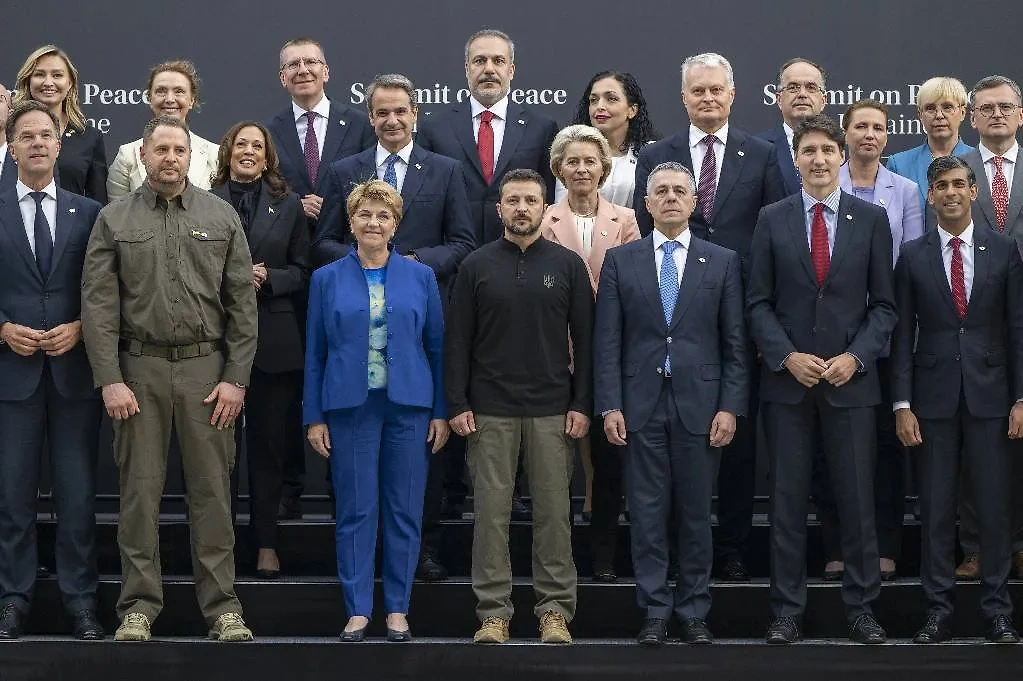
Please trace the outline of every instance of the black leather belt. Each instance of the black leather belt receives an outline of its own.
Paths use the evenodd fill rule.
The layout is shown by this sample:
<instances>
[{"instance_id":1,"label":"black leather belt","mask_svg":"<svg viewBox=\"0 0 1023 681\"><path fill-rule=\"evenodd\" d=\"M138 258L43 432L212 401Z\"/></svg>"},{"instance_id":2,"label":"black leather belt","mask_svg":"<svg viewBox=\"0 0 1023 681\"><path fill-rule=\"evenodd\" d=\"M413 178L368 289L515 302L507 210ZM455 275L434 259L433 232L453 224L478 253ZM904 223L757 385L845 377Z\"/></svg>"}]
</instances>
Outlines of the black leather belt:
<instances>
[{"instance_id":1,"label":"black leather belt","mask_svg":"<svg viewBox=\"0 0 1023 681\"><path fill-rule=\"evenodd\" d=\"M176 361L206 356L223 349L222 341L210 341L178 346L170 346L146 343L133 339L119 339L119 350L127 352L134 356L146 356L164 359L171 361Z\"/></svg>"}]
</instances>

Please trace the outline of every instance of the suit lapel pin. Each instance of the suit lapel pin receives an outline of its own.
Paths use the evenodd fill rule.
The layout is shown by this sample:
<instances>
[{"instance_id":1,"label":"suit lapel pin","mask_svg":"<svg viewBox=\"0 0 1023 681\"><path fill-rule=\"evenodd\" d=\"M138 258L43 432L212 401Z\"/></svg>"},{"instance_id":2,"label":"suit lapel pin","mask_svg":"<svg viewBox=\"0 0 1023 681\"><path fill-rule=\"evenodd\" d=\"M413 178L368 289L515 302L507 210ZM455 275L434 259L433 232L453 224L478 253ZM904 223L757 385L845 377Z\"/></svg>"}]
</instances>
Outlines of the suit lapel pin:
<instances>
[{"instance_id":1,"label":"suit lapel pin","mask_svg":"<svg viewBox=\"0 0 1023 681\"><path fill-rule=\"evenodd\" d=\"M72 207L68 209L69 214L74 214L76 213L76 209Z\"/></svg>"},{"instance_id":2,"label":"suit lapel pin","mask_svg":"<svg viewBox=\"0 0 1023 681\"><path fill-rule=\"evenodd\" d=\"M339 123L341 126L345 126L346 124L347 123L343 120L339 120Z\"/></svg>"},{"instance_id":3,"label":"suit lapel pin","mask_svg":"<svg viewBox=\"0 0 1023 681\"><path fill-rule=\"evenodd\" d=\"M851 214L846 214L846 219L851 221L853 218Z\"/></svg>"},{"instance_id":4,"label":"suit lapel pin","mask_svg":"<svg viewBox=\"0 0 1023 681\"><path fill-rule=\"evenodd\" d=\"M275 211L273 207L272 206L268 207L269 214L275 214Z\"/></svg>"},{"instance_id":5,"label":"suit lapel pin","mask_svg":"<svg viewBox=\"0 0 1023 681\"><path fill-rule=\"evenodd\" d=\"M601 230L600 235L602 237L606 238L608 234L606 230Z\"/></svg>"},{"instance_id":6,"label":"suit lapel pin","mask_svg":"<svg viewBox=\"0 0 1023 681\"><path fill-rule=\"evenodd\" d=\"M68 138L70 138L71 137L73 133L69 131L67 132L66 132L64 136Z\"/></svg>"},{"instance_id":7,"label":"suit lapel pin","mask_svg":"<svg viewBox=\"0 0 1023 681\"><path fill-rule=\"evenodd\" d=\"M616 222L618 221L618 217L617 216L613 216L610 218L612 222Z\"/></svg>"},{"instance_id":8,"label":"suit lapel pin","mask_svg":"<svg viewBox=\"0 0 1023 681\"><path fill-rule=\"evenodd\" d=\"M525 125L525 121L521 119L520 119L516 122L520 125Z\"/></svg>"},{"instance_id":9,"label":"suit lapel pin","mask_svg":"<svg viewBox=\"0 0 1023 681\"><path fill-rule=\"evenodd\" d=\"M986 246L980 245L978 246L978 250L982 251L986 250Z\"/></svg>"},{"instance_id":10,"label":"suit lapel pin","mask_svg":"<svg viewBox=\"0 0 1023 681\"><path fill-rule=\"evenodd\" d=\"M742 150L738 150L736 154L740 157L744 157L744 153Z\"/></svg>"},{"instance_id":11,"label":"suit lapel pin","mask_svg":"<svg viewBox=\"0 0 1023 681\"><path fill-rule=\"evenodd\" d=\"M701 256L698 259L700 263L704 263L706 262L706 258Z\"/></svg>"},{"instance_id":12,"label":"suit lapel pin","mask_svg":"<svg viewBox=\"0 0 1023 681\"><path fill-rule=\"evenodd\" d=\"M422 168L421 164L418 163L414 165L417 170L421 170Z\"/></svg>"},{"instance_id":13,"label":"suit lapel pin","mask_svg":"<svg viewBox=\"0 0 1023 681\"><path fill-rule=\"evenodd\" d=\"M881 206L885 206L886 205L886 201L884 199L880 199L879 202Z\"/></svg>"}]
</instances>

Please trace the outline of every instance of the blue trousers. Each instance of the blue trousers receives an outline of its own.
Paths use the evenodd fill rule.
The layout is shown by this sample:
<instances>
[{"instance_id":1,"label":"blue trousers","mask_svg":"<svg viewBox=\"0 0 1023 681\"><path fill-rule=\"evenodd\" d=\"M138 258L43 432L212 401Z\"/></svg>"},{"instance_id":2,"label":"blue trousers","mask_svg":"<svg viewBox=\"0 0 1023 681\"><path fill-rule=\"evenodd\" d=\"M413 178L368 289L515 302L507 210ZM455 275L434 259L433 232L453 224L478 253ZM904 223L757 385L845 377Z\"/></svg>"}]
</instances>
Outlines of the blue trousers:
<instances>
[{"instance_id":1,"label":"blue trousers","mask_svg":"<svg viewBox=\"0 0 1023 681\"><path fill-rule=\"evenodd\" d=\"M385 390L370 390L365 403L355 408L329 411L326 416L332 447L330 460L332 479L336 495L336 550L339 576L348 616L372 616L374 575L378 520L382 523L383 565L383 592L386 613L407 613L414 574L418 561L424 497L430 453L426 441L430 417L430 409L397 405L389 400Z\"/></svg>"}]
</instances>

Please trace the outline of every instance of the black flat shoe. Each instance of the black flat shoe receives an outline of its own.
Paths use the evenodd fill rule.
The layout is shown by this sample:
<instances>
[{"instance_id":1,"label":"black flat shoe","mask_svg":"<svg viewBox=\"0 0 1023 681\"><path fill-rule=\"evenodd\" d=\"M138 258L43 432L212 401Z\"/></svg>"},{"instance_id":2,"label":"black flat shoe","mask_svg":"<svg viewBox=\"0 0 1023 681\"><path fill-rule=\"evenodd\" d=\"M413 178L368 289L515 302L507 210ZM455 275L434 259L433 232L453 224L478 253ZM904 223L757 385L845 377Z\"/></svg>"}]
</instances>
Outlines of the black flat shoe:
<instances>
[{"instance_id":1,"label":"black flat shoe","mask_svg":"<svg viewBox=\"0 0 1023 681\"><path fill-rule=\"evenodd\" d=\"M844 568L839 570L824 570L822 574L822 580L830 582L841 581L844 577Z\"/></svg>"},{"instance_id":2,"label":"black flat shoe","mask_svg":"<svg viewBox=\"0 0 1023 681\"><path fill-rule=\"evenodd\" d=\"M0 611L0 640L14 640L20 638L23 631L23 624L24 616L16 608L13 603L8 603Z\"/></svg>"},{"instance_id":3,"label":"black flat shoe","mask_svg":"<svg viewBox=\"0 0 1023 681\"><path fill-rule=\"evenodd\" d=\"M597 582L606 583L615 583L617 580L617 576L614 570L609 566L598 566L594 571L593 580Z\"/></svg>"},{"instance_id":4,"label":"black flat shoe","mask_svg":"<svg viewBox=\"0 0 1023 681\"><path fill-rule=\"evenodd\" d=\"M340 636L340 642L364 642L367 626L360 629L351 631L343 631Z\"/></svg>"},{"instance_id":5,"label":"black flat shoe","mask_svg":"<svg viewBox=\"0 0 1023 681\"><path fill-rule=\"evenodd\" d=\"M257 578L264 580L277 580L280 576L280 570L257 569L255 574Z\"/></svg>"},{"instance_id":6,"label":"black flat shoe","mask_svg":"<svg viewBox=\"0 0 1023 681\"><path fill-rule=\"evenodd\" d=\"M913 642L919 644L930 644L939 643L950 639L951 636L947 618L943 618L937 615L932 614L927 617L926 622L913 638Z\"/></svg>"},{"instance_id":7,"label":"black flat shoe","mask_svg":"<svg viewBox=\"0 0 1023 681\"><path fill-rule=\"evenodd\" d=\"M713 642L713 637L704 620L697 618L689 618L682 621L682 627L681 640L688 644L709 644Z\"/></svg>"},{"instance_id":8,"label":"black flat shoe","mask_svg":"<svg viewBox=\"0 0 1023 681\"><path fill-rule=\"evenodd\" d=\"M84 609L71 615L72 626L71 629L74 636L79 640L92 641L104 640L105 633L95 614L92 610Z\"/></svg>"},{"instance_id":9,"label":"black flat shoe","mask_svg":"<svg viewBox=\"0 0 1023 681\"><path fill-rule=\"evenodd\" d=\"M1013 625L1011 618L1007 615L997 615L991 621L991 627L987 636L988 640L994 643L1019 643L1020 637Z\"/></svg>"},{"instance_id":10,"label":"black flat shoe","mask_svg":"<svg viewBox=\"0 0 1023 681\"><path fill-rule=\"evenodd\" d=\"M408 642L412 640L412 636L409 630L396 630L389 627L387 629L387 640L391 642Z\"/></svg>"},{"instance_id":11,"label":"black flat shoe","mask_svg":"<svg viewBox=\"0 0 1023 681\"><path fill-rule=\"evenodd\" d=\"M645 622L637 636L637 640L639 644L650 647L661 647L665 642L667 637L666 626L667 623L665 619L649 618L643 621Z\"/></svg>"},{"instance_id":12,"label":"black flat shoe","mask_svg":"<svg viewBox=\"0 0 1023 681\"><path fill-rule=\"evenodd\" d=\"M738 558L733 558L724 562L715 572L714 576L721 581L732 582L745 582L750 581L751 577L747 568L742 560Z\"/></svg>"},{"instance_id":13,"label":"black flat shoe","mask_svg":"<svg viewBox=\"0 0 1023 681\"><path fill-rule=\"evenodd\" d=\"M792 644L800 639L801 635L798 621L794 617L788 616L782 616L777 618L770 624L765 637L766 643L774 645Z\"/></svg>"},{"instance_id":14,"label":"black flat shoe","mask_svg":"<svg viewBox=\"0 0 1023 681\"><path fill-rule=\"evenodd\" d=\"M886 632L870 614L863 614L858 617L851 626L849 638L854 642L871 645L885 643L886 641Z\"/></svg>"}]
</instances>

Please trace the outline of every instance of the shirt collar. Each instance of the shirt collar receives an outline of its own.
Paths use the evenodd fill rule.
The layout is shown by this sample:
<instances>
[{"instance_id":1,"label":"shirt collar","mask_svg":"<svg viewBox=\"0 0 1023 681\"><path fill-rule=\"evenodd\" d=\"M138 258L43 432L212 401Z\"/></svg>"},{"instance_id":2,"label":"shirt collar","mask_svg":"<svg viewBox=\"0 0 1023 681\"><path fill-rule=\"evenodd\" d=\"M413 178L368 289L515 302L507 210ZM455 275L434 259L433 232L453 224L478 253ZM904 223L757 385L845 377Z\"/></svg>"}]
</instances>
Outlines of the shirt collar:
<instances>
[{"instance_id":1,"label":"shirt collar","mask_svg":"<svg viewBox=\"0 0 1023 681\"><path fill-rule=\"evenodd\" d=\"M1018 142L1014 142L1013 146L1005 153L1001 155L1002 157L1015 165L1019 149ZM986 163L990 161L993 157L997 155L990 150L981 142L978 146L983 162Z\"/></svg>"},{"instance_id":2,"label":"shirt collar","mask_svg":"<svg viewBox=\"0 0 1023 681\"><path fill-rule=\"evenodd\" d=\"M691 242L691 231L687 228L679 235L674 240L670 239L659 230L655 228L652 232L653 245L655 251L661 248L669 240L674 241L682 246L687 252Z\"/></svg>"},{"instance_id":3,"label":"shirt collar","mask_svg":"<svg viewBox=\"0 0 1023 681\"><path fill-rule=\"evenodd\" d=\"M392 152L387 151L379 142L376 146L376 166L379 167L385 163ZM414 142L410 141L407 145L397 152L397 156L407 165L409 166L412 149Z\"/></svg>"},{"instance_id":4,"label":"shirt collar","mask_svg":"<svg viewBox=\"0 0 1023 681\"><path fill-rule=\"evenodd\" d=\"M959 236L960 240L967 246L972 248L973 244L974 228L972 220L970 223ZM942 249L946 248L954 235L950 234L938 225L937 229L941 244Z\"/></svg>"},{"instance_id":5,"label":"shirt collar","mask_svg":"<svg viewBox=\"0 0 1023 681\"><path fill-rule=\"evenodd\" d=\"M146 205L155 208L160 206L161 197L155 192L148 181L144 181L139 189ZM197 191L186 178L186 185L184 191L173 200L178 202L186 212L191 208L193 195Z\"/></svg>"},{"instance_id":6,"label":"shirt collar","mask_svg":"<svg viewBox=\"0 0 1023 681\"><path fill-rule=\"evenodd\" d=\"M35 191L26 185L18 178L16 185L19 202L25 199L25 197ZM56 201L56 187L55 180L51 179L51 181L42 191L47 197Z\"/></svg>"},{"instance_id":7,"label":"shirt collar","mask_svg":"<svg viewBox=\"0 0 1023 681\"><path fill-rule=\"evenodd\" d=\"M471 116L475 119L485 110L489 110L499 119L503 121L507 121L507 109L510 102L507 95L500 100L488 109L476 100L475 97L470 97Z\"/></svg>"},{"instance_id":8,"label":"shirt collar","mask_svg":"<svg viewBox=\"0 0 1023 681\"><path fill-rule=\"evenodd\" d=\"M690 123L689 134L689 143L691 149L695 148L708 134L698 128L694 125ZM722 127L712 134L716 137L719 142L725 145L728 136L729 124L727 120Z\"/></svg>"},{"instance_id":9,"label":"shirt collar","mask_svg":"<svg viewBox=\"0 0 1023 681\"><path fill-rule=\"evenodd\" d=\"M838 211L841 193L841 187L837 187L834 191L826 197L822 202L807 193L804 189L800 189L805 212L810 212L817 203L823 203L831 213L837 213Z\"/></svg>"},{"instance_id":10,"label":"shirt collar","mask_svg":"<svg viewBox=\"0 0 1023 681\"><path fill-rule=\"evenodd\" d=\"M319 102L310 110L327 119L329 119L330 109L330 101L324 93ZM296 122L307 113L307 110L301 107L293 101L293 114Z\"/></svg>"}]
</instances>

